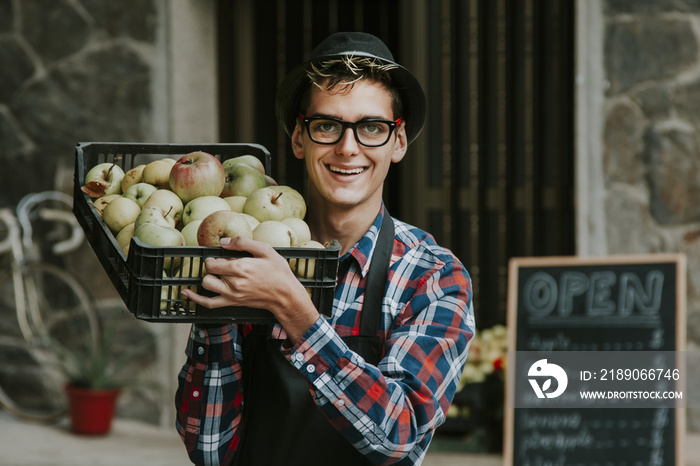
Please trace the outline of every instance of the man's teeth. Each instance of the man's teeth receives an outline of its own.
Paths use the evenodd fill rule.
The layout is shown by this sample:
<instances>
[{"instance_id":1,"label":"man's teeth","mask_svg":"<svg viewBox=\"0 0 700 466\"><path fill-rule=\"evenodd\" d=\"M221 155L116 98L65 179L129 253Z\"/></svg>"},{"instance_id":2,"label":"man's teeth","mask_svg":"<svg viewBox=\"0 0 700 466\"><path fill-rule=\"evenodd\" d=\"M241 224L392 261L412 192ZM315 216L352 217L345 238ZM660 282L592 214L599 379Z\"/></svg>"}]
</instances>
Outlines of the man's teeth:
<instances>
[{"instance_id":1,"label":"man's teeth","mask_svg":"<svg viewBox=\"0 0 700 466\"><path fill-rule=\"evenodd\" d=\"M365 168L357 168L348 170L332 166L330 166L330 170L337 173L344 174L358 174L363 172Z\"/></svg>"}]
</instances>

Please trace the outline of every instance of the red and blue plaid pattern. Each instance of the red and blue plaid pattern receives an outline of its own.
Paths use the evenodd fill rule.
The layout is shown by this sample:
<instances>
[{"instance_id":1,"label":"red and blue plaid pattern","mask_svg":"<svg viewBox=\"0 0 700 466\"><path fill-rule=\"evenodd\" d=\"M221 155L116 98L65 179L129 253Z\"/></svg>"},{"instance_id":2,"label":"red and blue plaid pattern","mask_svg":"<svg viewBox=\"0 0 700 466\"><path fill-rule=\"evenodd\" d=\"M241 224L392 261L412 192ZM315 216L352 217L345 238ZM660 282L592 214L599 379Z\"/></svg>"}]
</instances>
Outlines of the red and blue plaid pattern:
<instances>
[{"instance_id":1,"label":"red and blue plaid pattern","mask_svg":"<svg viewBox=\"0 0 700 466\"><path fill-rule=\"evenodd\" d=\"M470 277L459 260L448 250L437 245L432 236L405 223L395 220L395 235L388 285L384 299L379 335L384 342L384 353L378 366L370 365L348 348L340 337L358 334L367 272L382 219L381 212L371 228L352 250L341 258L332 318L320 317L294 348L281 348L282 353L308 378L311 395L335 427L362 453L376 464L416 465L421 463L435 430L442 422L456 390L475 328ZM179 387L176 395L177 428L194 463L209 465L231 465L238 442L237 430L245 414L241 391L241 343L248 326L193 326L186 351L188 359L179 376ZM276 328L276 338L284 338L284 330Z\"/></svg>"}]
</instances>

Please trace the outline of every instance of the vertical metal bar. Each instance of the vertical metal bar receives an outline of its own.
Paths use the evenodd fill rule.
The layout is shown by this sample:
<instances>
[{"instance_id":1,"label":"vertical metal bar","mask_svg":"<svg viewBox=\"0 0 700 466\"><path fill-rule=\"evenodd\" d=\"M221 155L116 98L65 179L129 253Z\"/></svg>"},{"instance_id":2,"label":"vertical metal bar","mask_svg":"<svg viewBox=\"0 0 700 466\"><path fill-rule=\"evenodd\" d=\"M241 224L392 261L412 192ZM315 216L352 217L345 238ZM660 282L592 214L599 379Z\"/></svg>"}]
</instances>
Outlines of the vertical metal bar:
<instances>
[{"instance_id":1,"label":"vertical metal bar","mask_svg":"<svg viewBox=\"0 0 700 466\"><path fill-rule=\"evenodd\" d=\"M236 73L235 69L228 75L236 80L236 88L233 92L235 101L240 113L247 114L249 118L238 118L233 111L237 128L235 135L242 140L252 141L255 133L255 116L254 93L255 85L252 73ZM232 19L235 36L235 44L231 45L238 57L238 65L244 69L253 69L254 63L254 51L247 45L253 43L254 32L250 21L244 19L254 17L254 7L251 0L237 2Z\"/></svg>"},{"instance_id":2,"label":"vertical metal bar","mask_svg":"<svg viewBox=\"0 0 700 466\"><path fill-rule=\"evenodd\" d=\"M532 109L532 149L530 161L532 170L528 178L532 182L531 199L529 203L532 208L532 225L534 238L539 240L530 242L533 256L542 255L544 244L548 239L544 236L541 200L543 179L541 166L546 155L544 153L546 149L542 143L542 134L543 128L547 128L546 115L547 106L543 100L547 97L542 95L543 87L542 83L545 81L543 60L547 58L541 53L545 35L546 24L543 24L542 11L548 5L533 0L532 5L532 52L531 56L532 64L532 86L531 91L533 104Z\"/></svg>"},{"instance_id":3,"label":"vertical metal bar","mask_svg":"<svg viewBox=\"0 0 700 466\"><path fill-rule=\"evenodd\" d=\"M558 58L560 65L558 77L562 84L562 91L560 110L558 118L562 125L560 132L559 146L555 149L561 154L567 154L561 157L562 161L560 178L561 216L560 224L561 238L559 249L574 254L576 246L575 235L574 166L574 106L575 58L572 52L575 48L574 39L575 30L574 23L574 11L575 5L571 2L561 2L557 13L560 26L560 54Z\"/></svg>"},{"instance_id":4,"label":"vertical metal bar","mask_svg":"<svg viewBox=\"0 0 700 466\"><path fill-rule=\"evenodd\" d=\"M436 162L435 154L442 154L441 146L442 134L441 128L444 124L442 108L443 91L442 70L441 58L442 54L442 37L440 33L442 26L442 0L438 2L432 1L429 5L429 44L430 54L429 75L428 79L429 85L427 91L431 97L428 102L429 107L428 112L432 121L428 128L429 133L430 151L433 156L429 158L428 177L430 187L440 187L442 180L442 164Z\"/></svg>"},{"instance_id":5,"label":"vertical metal bar","mask_svg":"<svg viewBox=\"0 0 700 466\"><path fill-rule=\"evenodd\" d=\"M333 32L338 32L338 0L330 0L328 3L329 12L328 16L328 20L329 30Z\"/></svg>"},{"instance_id":6,"label":"vertical metal bar","mask_svg":"<svg viewBox=\"0 0 700 466\"><path fill-rule=\"evenodd\" d=\"M441 175L441 181L443 220L443 241L447 247L452 247L452 233L453 205L451 193L452 184L451 180L452 164L452 127L448 124L443 124L441 138L441 160L442 164ZM452 76L451 37L452 33L451 20L451 5L450 0L442 0L442 17L441 58L442 118L443 122L451 122L452 105L452 91L451 80Z\"/></svg>"},{"instance_id":7,"label":"vertical metal bar","mask_svg":"<svg viewBox=\"0 0 700 466\"><path fill-rule=\"evenodd\" d=\"M354 18L354 26L355 30L360 31L364 31L363 10L363 5L362 1L355 1Z\"/></svg>"},{"instance_id":8,"label":"vertical metal bar","mask_svg":"<svg viewBox=\"0 0 700 466\"><path fill-rule=\"evenodd\" d=\"M428 144L428 151L430 155L427 159L426 185L427 189L425 207L428 212L427 218L428 222L427 229L432 232L438 241L445 244L446 238L444 231L445 224L443 215L444 207L442 201L443 167L442 159L443 155L443 126L450 120L445 120L442 106L444 98L443 81L444 76L443 63L443 37L441 32L443 27L443 0L428 2L428 46L430 51L428 59L429 64L427 92L429 96L428 103L428 115L430 115L430 124L427 128Z\"/></svg>"},{"instance_id":9,"label":"vertical metal bar","mask_svg":"<svg viewBox=\"0 0 700 466\"><path fill-rule=\"evenodd\" d=\"M475 309L479 309L479 238L479 154L478 133L479 129L478 108L479 100L478 77L475 73L478 68L478 52L479 48L478 27L478 1L474 0L465 1L453 0L453 42L455 46L451 53L453 59L452 84L455 105L451 114L452 120L454 146L451 154L453 165L451 172L454 203L453 212L453 252L459 256L466 265L472 279Z\"/></svg>"},{"instance_id":10,"label":"vertical metal bar","mask_svg":"<svg viewBox=\"0 0 700 466\"><path fill-rule=\"evenodd\" d=\"M481 168L480 159L481 155L480 138L480 91L479 86L480 62L479 58L481 47L480 41L479 0L470 0L469 5L469 44L468 53L469 73L468 77L469 119L469 143L468 147L469 159L469 196L470 228L469 232L470 254L469 261L475 298L475 308L480 315L480 304L485 302L480 295L481 271L480 264L482 260L480 242L480 219L481 191L480 172Z\"/></svg>"},{"instance_id":11,"label":"vertical metal bar","mask_svg":"<svg viewBox=\"0 0 700 466\"><path fill-rule=\"evenodd\" d=\"M497 89L496 93L497 103L497 127L496 131L497 149L496 183L497 197L496 202L497 230L496 234L498 255L497 260L497 307L499 320L505 320L506 312L507 278L507 216L506 196L507 182L507 154L509 147L507 136L507 124L508 96L506 83L507 71L507 29L506 0L498 0L496 24L497 30L496 38L497 68Z\"/></svg>"},{"instance_id":12,"label":"vertical metal bar","mask_svg":"<svg viewBox=\"0 0 700 466\"><path fill-rule=\"evenodd\" d=\"M403 219L426 230L430 224L428 217L429 205L431 196L429 182L430 161L432 153L432 132L430 128L438 123L433 113L431 80L432 76L432 62L431 33L433 18L431 17L432 7L427 0L401 0L401 8L397 8L400 26L400 38L398 42L401 54L401 62L414 73L423 86L427 98L428 110L426 126L421 134L409 148L406 156L403 161L391 169L400 187L400 197L396 201ZM391 18L396 21L396 12ZM390 196L387 191L385 198Z\"/></svg>"},{"instance_id":13,"label":"vertical metal bar","mask_svg":"<svg viewBox=\"0 0 700 466\"><path fill-rule=\"evenodd\" d=\"M524 254L531 257L534 253L534 244L535 240L534 229L534 212L533 208L534 202L534 137L533 86L533 7L532 0L525 0L524 15L524 71L523 75L525 92L524 97L524 107L522 111L524 118L524 200L523 206L525 223L523 232L525 236L524 243L525 247Z\"/></svg>"},{"instance_id":14,"label":"vertical metal bar","mask_svg":"<svg viewBox=\"0 0 700 466\"><path fill-rule=\"evenodd\" d=\"M498 53L497 46L498 2L491 0L480 0L480 39L482 43L479 53L479 90L480 94L479 117L482 124L479 132L480 152L480 172L482 201L480 207L480 227L479 236L480 248L483 253L480 263L480 290L482 298L488 299L488 311L480 315L482 326L489 326L498 314L499 293L498 288L499 249L498 238L499 223L498 206L498 157L498 84Z\"/></svg>"},{"instance_id":15,"label":"vertical metal bar","mask_svg":"<svg viewBox=\"0 0 700 466\"><path fill-rule=\"evenodd\" d=\"M286 2L283 0L277 0L276 5L276 30L277 44L276 67L277 83L279 84L286 74L287 68L287 63L286 44L287 34L286 19L287 21ZM276 154L281 155L276 158L276 173L287 173L287 158L286 156L289 145L285 131L282 125L277 125Z\"/></svg>"},{"instance_id":16,"label":"vertical metal bar","mask_svg":"<svg viewBox=\"0 0 700 466\"><path fill-rule=\"evenodd\" d=\"M560 119L565 123L562 130L561 153L569 155L563 157L564 161L562 187L565 211L563 217L562 231L564 232L564 241L560 248L570 254L574 254L576 250L576 234L575 181L575 104L576 54L575 33L576 35L575 18L576 2L563 2L561 11L559 15L562 26L562 46L561 55L562 67L560 79L565 84L564 95L562 99L563 104Z\"/></svg>"}]
</instances>

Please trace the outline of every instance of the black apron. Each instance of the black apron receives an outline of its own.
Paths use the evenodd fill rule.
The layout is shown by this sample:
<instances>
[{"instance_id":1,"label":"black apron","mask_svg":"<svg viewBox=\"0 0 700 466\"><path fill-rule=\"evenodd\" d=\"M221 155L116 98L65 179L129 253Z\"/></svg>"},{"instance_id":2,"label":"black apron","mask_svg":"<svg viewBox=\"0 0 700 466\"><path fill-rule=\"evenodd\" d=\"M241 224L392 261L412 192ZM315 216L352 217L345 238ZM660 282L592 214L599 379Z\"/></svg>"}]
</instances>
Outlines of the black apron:
<instances>
[{"instance_id":1,"label":"black apron","mask_svg":"<svg viewBox=\"0 0 700 466\"><path fill-rule=\"evenodd\" d=\"M243 379L244 389L244 417L241 439L234 464L240 466L291 466L295 465L314 466L356 466L371 463L354 448L330 423L312 399L308 381L280 352L281 340L269 339L270 327L265 325L254 325L252 333L245 338L244 345ZM377 365L382 357L382 343L377 334L394 238L394 225L389 213L385 210L382 224L368 274L359 334L342 338L351 349L363 357L369 364Z\"/></svg>"}]
</instances>

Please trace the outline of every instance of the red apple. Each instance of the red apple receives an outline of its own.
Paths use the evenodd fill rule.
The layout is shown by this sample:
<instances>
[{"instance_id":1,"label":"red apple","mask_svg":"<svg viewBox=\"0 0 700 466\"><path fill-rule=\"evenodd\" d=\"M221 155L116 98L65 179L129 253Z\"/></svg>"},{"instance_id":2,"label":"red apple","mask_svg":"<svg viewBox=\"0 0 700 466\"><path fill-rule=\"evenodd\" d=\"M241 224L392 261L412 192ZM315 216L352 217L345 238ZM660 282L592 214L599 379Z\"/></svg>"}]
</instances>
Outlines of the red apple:
<instances>
[{"instance_id":1,"label":"red apple","mask_svg":"<svg viewBox=\"0 0 700 466\"><path fill-rule=\"evenodd\" d=\"M171 190L176 193L185 204L191 200L203 196L219 196L224 188L225 178L225 173L221 163L217 158L212 155L202 151L195 151L180 158L171 169L170 174L169 182Z\"/></svg>"}]
</instances>

